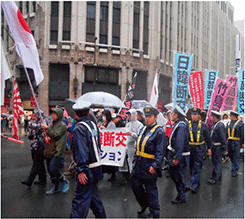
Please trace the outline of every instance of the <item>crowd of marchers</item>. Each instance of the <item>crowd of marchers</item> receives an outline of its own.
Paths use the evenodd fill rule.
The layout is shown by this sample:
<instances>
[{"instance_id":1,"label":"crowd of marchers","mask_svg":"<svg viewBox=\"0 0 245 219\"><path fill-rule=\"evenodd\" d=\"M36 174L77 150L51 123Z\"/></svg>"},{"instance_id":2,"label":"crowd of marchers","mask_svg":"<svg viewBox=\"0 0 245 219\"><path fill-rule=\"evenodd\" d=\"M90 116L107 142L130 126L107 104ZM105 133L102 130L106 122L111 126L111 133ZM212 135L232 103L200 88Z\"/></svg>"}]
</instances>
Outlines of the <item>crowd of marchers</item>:
<instances>
[{"instance_id":1,"label":"crowd of marchers","mask_svg":"<svg viewBox=\"0 0 245 219\"><path fill-rule=\"evenodd\" d=\"M51 195L61 192L66 193L69 189L69 179L75 178L77 185L71 207L70 218L86 218L90 207L95 217L106 218L106 211L98 192L97 183L102 180L105 173L111 174L108 182L116 180L117 174L120 169L115 166L101 165L101 158L100 129L111 129L119 127L127 127L127 142L125 162L123 169L127 168L129 172L125 173L125 180L121 184L131 182L133 192L140 207L137 213L140 217L149 207L148 218L160 218L160 207L158 195L157 178L162 176L162 170L167 168L168 174L176 185L177 195L170 203L179 204L186 202L186 192L191 191L194 195L200 187L200 178L204 160L207 155L212 159L213 168L210 179L206 179L210 185L214 185L222 179L222 162L231 160L231 173L233 177L237 177L241 158L241 150L244 146L244 123L238 112L232 111L222 117L220 112L212 111L211 115L212 125L210 131L203 120L202 111L196 107L191 108L190 113L191 118L187 120L185 112L178 106L164 113L167 122L163 126L157 125L157 117L160 112L155 107L146 107L142 109L128 109L125 119L119 114L113 113L109 110L90 110L90 104L84 103L83 107L74 103L73 107L75 118L68 117L64 107L58 106L51 111L50 121L42 112L34 110L31 120L27 122L29 133L30 146L33 163L28 177L20 182L31 188L32 184L46 184L47 178L46 169L50 177L52 184L52 188L47 190L46 194ZM65 153L69 149L72 153L72 161L67 172L63 173L60 168L64 165ZM185 182L185 167L190 169L190 185ZM34 181L37 175L39 180Z\"/></svg>"}]
</instances>

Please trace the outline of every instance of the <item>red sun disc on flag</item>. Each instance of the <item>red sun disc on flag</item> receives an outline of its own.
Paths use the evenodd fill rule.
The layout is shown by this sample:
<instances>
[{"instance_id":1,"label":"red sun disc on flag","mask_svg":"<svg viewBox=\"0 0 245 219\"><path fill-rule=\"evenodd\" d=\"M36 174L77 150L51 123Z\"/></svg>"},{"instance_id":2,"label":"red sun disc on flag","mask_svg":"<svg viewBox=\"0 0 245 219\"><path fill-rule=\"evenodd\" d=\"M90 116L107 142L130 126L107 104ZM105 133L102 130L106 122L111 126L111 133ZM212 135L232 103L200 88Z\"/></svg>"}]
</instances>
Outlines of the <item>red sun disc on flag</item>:
<instances>
[{"instance_id":1,"label":"red sun disc on flag","mask_svg":"<svg viewBox=\"0 0 245 219\"><path fill-rule=\"evenodd\" d=\"M19 9L18 8L17 14L19 21L21 25L25 30L31 34L32 34L32 33L27 23L24 18Z\"/></svg>"}]
</instances>

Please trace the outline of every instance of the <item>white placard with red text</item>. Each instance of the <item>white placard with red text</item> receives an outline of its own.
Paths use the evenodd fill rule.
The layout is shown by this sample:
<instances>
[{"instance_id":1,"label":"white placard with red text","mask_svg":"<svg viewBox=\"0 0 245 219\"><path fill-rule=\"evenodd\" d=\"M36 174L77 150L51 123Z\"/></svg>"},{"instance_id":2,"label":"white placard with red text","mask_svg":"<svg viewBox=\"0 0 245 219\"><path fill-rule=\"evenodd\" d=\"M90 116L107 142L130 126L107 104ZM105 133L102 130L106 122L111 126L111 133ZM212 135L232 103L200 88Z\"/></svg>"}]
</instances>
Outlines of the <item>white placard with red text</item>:
<instances>
[{"instance_id":1,"label":"white placard with red text","mask_svg":"<svg viewBox=\"0 0 245 219\"><path fill-rule=\"evenodd\" d=\"M105 128L100 130L101 153L101 157L102 165L117 166L123 166L124 161L126 153L127 136L125 132L129 131L128 128L119 128L109 129Z\"/></svg>"}]
</instances>

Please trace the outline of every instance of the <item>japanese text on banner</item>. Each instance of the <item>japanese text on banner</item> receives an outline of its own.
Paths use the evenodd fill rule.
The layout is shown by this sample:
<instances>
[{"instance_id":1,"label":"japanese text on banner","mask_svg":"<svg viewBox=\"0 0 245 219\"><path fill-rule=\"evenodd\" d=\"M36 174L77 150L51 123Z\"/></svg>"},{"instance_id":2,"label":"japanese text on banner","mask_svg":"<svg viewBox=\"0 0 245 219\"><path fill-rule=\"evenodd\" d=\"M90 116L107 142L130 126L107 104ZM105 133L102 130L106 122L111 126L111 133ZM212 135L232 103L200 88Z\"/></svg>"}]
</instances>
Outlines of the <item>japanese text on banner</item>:
<instances>
[{"instance_id":1,"label":"japanese text on banner","mask_svg":"<svg viewBox=\"0 0 245 219\"><path fill-rule=\"evenodd\" d=\"M125 156L126 152L127 137L126 132L129 130L126 128L121 128L109 129L105 128L105 129L100 130L100 134L101 152L101 160L103 165L118 166L123 166Z\"/></svg>"},{"instance_id":2,"label":"japanese text on banner","mask_svg":"<svg viewBox=\"0 0 245 219\"><path fill-rule=\"evenodd\" d=\"M210 108L208 112L207 122L206 123L208 128L211 129L212 125L211 118L211 110L219 112L221 108L225 97L231 86L228 82L224 82L223 80L219 79L217 79L213 93L211 101Z\"/></svg>"},{"instance_id":3,"label":"japanese text on banner","mask_svg":"<svg viewBox=\"0 0 245 219\"><path fill-rule=\"evenodd\" d=\"M221 111L232 110L236 109L235 108L237 98L238 90L238 78L234 76L228 76L227 79L227 81L231 86L228 91L226 97L225 95L224 101L222 106Z\"/></svg>"},{"instance_id":4,"label":"japanese text on banner","mask_svg":"<svg viewBox=\"0 0 245 219\"><path fill-rule=\"evenodd\" d=\"M209 109L210 104L212 96L212 95L214 88L215 81L218 76L219 72L217 71L206 71L206 75L205 92L205 104L204 109Z\"/></svg>"},{"instance_id":5,"label":"japanese text on banner","mask_svg":"<svg viewBox=\"0 0 245 219\"><path fill-rule=\"evenodd\" d=\"M178 105L180 107L185 111L186 98L186 94L188 86L189 77L191 70L192 63L193 57L194 56L190 55L176 53L175 56L175 70L174 89L174 106Z\"/></svg>"},{"instance_id":6,"label":"japanese text on banner","mask_svg":"<svg viewBox=\"0 0 245 219\"><path fill-rule=\"evenodd\" d=\"M204 100L203 89L202 72L197 72L193 73L190 73L189 83L190 91L192 99L193 107L197 107L203 110L204 106Z\"/></svg>"},{"instance_id":7,"label":"japanese text on banner","mask_svg":"<svg viewBox=\"0 0 245 219\"><path fill-rule=\"evenodd\" d=\"M239 69L239 82L238 97L238 112L241 114L239 115L244 115L244 69Z\"/></svg>"}]
</instances>

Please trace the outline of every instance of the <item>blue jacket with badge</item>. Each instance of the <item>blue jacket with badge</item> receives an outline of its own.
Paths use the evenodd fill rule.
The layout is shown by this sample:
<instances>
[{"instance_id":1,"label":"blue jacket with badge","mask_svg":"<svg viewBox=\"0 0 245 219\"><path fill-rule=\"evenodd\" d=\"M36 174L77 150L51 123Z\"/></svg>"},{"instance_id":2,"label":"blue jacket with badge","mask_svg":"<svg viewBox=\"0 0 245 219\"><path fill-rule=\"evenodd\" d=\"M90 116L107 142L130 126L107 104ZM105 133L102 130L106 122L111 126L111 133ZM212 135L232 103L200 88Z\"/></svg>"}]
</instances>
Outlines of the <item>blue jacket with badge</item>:
<instances>
[{"instance_id":1,"label":"blue jacket with badge","mask_svg":"<svg viewBox=\"0 0 245 219\"><path fill-rule=\"evenodd\" d=\"M171 166L175 166L174 165L172 162L173 159L177 159L179 160L179 164L177 165L184 167L187 165L188 165L188 160L186 160L186 156L183 156L182 154L183 152L187 152L189 151L188 147L189 143L189 135L188 131L187 124L181 120L179 120L175 122L172 128L172 132L170 138L170 144L174 152L170 150L168 152L168 156L169 162Z\"/></svg>"},{"instance_id":2,"label":"blue jacket with badge","mask_svg":"<svg viewBox=\"0 0 245 219\"><path fill-rule=\"evenodd\" d=\"M161 176L161 166L165 152L164 143L164 134L163 128L155 124L151 126L146 126L141 129L138 140L137 141L136 152L134 157L132 175L145 179L151 179L152 177L156 177ZM157 172L153 175L149 173L150 167L151 166L153 166L156 171Z\"/></svg>"},{"instance_id":3,"label":"blue jacket with badge","mask_svg":"<svg viewBox=\"0 0 245 219\"><path fill-rule=\"evenodd\" d=\"M90 182L93 181L98 181L102 179L103 177L101 166L102 165L97 165L96 167L90 168L90 165L99 161L97 158L95 148L94 150L92 135L91 133L85 125L80 123L81 122L85 122L91 128L92 132L96 139L96 143L98 151L100 157L100 136L99 131L96 125L91 122L87 116L80 118L76 126L73 131L71 148L73 153L73 157L77 165L76 170L78 174L82 172L84 172L87 176Z\"/></svg>"}]
</instances>

